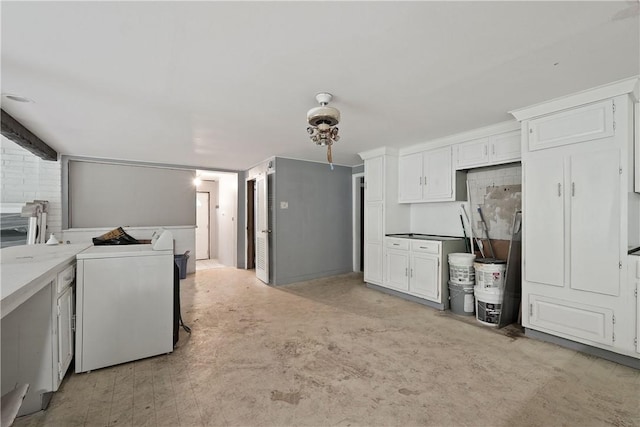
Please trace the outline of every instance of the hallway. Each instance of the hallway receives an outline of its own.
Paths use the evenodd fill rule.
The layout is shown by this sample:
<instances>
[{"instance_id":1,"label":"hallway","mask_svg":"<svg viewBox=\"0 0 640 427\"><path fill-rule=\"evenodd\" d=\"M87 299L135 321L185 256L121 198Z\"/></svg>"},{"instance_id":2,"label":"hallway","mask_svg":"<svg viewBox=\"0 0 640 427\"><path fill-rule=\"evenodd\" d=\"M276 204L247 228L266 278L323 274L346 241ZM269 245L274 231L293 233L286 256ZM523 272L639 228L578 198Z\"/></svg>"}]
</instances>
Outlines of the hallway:
<instances>
[{"instance_id":1,"label":"hallway","mask_svg":"<svg viewBox=\"0 0 640 427\"><path fill-rule=\"evenodd\" d=\"M464 319L366 288L357 273L274 288L255 279L255 272L228 268L197 271L182 282L182 312L185 323L193 329L191 337L183 331L174 353L78 375L69 374L46 411L17 420L16 426L146 425L219 426L357 426L424 425L443 426L640 425L640 371L522 336L513 329L493 332L470 319Z\"/></svg>"}]
</instances>

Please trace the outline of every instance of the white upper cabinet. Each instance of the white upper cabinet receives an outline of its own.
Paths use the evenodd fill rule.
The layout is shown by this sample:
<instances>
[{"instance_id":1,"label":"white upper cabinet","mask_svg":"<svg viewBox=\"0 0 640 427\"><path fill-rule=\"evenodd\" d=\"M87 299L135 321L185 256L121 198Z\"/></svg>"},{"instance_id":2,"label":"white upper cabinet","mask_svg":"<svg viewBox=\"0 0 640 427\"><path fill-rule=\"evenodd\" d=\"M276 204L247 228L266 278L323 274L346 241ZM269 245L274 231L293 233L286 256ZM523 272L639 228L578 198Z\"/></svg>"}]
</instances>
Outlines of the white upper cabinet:
<instances>
[{"instance_id":1,"label":"white upper cabinet","mask_svg":"<svg viewBox=\"0 0 640 427\"><path fill-rule=\"evenodd\" d=\"M466 169L519 161L521 156L521 135L519 130L518 130L476 139L475 139L458 144L454 146L456 162L456 169Z\"/></svg>"},{"instance_id":2,"label":"white upper cabinet","mask_svg":"<svg viewBox=\"0 0 640 427\"><path fill-rule=\"evenodd\" d=\"M521 161L521 134L520 130L515 131L502 134L490 136L489 139L489 160L490 164L496 164Z\"/></svg>"},{"instance_id":3,"label":"white upper cabinet","mask_svg":"<svg viewBox=\"0 0 640 427\"><path fill-rule=\"evenodd\" d=\"M404 202L418 202L423 200L423 183L424 179L423 170L423 153L416 153L399 157L399 201Z\"/></svg>"},{"instance_id":4,"label":"white upper cabinet","mask_svg":"<svg viewBox=\"0 0 640 427\"><path fill-rule=\"evenodd\" d=\"M400 203L447 201L466 200L464 174L458 182L452 163L452 148L448 146L441 148L403 155L399 157L399 184L398 199Z\"/></svg>"},{"instance_id":5,"label":"white upper cabinet","mask_svg":"<svg viewBox=\"0 0 640 427\"><path fill-rule=\"evenodd\" d=\"M423 155L423 172L424 176L423 189L423 198L428 201L449 200L455 200L452 175L453 175L452 164L452 154L451 147L445 147L440 149L427 151Z\"/></svg>"},{"instance_id":6,"label":"white upper cabinet","mask_svg":"<svg viewBox=\"0 0 640 427\"><path fill-rule=\"evenodd\" d=\"M488 149L488 138L480 138L458 144L454 148L457 154L456 159L456 169L464 169L474 167L484 166L489 162Z\"/></svg>"},{"instance_id":7,"label":"white upper cabinet","mask_svg":"<svg viewBox=\"0 0 640 427\"><path fill-rule=\"evenodd\" d=\"M612 99L593 103L582 107L570 109L566 111L529 120L526 129L528 136L529 151L543 149L587 141L610 137L614 134L614 104Z\"/></svg>"},{"instance_id":8,"label":"white upper cabinet","mask_svg":"<svg viewBox=\"0 0 640 427\"><path fill-rule=\"evenodd\" d=\"M367 202L379 201L383 201L384 193L384 156L379 156L367 160L365 170L365 187L366 185L365 197Z\"/></svg>"}]
</instances>

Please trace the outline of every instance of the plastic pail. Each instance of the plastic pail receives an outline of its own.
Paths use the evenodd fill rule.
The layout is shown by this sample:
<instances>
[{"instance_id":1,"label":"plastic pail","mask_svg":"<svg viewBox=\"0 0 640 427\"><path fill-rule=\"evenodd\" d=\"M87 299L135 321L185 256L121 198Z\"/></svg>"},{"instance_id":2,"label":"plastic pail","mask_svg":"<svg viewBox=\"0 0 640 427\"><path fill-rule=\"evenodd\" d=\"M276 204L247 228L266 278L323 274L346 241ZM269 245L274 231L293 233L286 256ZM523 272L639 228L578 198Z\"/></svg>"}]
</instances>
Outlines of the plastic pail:
<instances>
[{"instance_id":1,"label":"plastic pail","mask_svg":"<svg viewBox=\"0 0 640 427\"><path fill-rule=\"evenodd\" d=\"M449 290L450 308L453 314L470 316L474 314L474 288L473 283L468 284L462 283L460 284L449 281Z\"/></svg>"},{"instance_id":2,"label":"plastic pail","mask_svg":"<svg viewBox=\"0 0 640 427\"><path fill-rule=\"evenodd\" d=\"M476 303L476 319L481 323L485 325L494 327L498 325L502 307L503 290L499 288L490 288L486 289L476 285L474 292Z\"/></svg>"},{"instance_id":3,"label":"plastic pail","mask_svg":"<svg viewBox=\"0 0 640 427\"><path fill-rule=\"evenodd\" d=\"M450 253L448 256L450 276L450 281L456 283L474 284L475 279L474 262L475 254L461 253Z\"/></svg>"},{"instance_id":4,"label":"plastic pail","mask_svg":"<svg viewBox=\"0 0 640 427\"><path fill-rule=\"evenodd\" d=\"M477 259L474 265L475 271L476 285L484 289L493 288L504 289L504 283L506 266L506 262L501 260L489 258L484 258L480 259Z\"/></svg>"}]
</instances>

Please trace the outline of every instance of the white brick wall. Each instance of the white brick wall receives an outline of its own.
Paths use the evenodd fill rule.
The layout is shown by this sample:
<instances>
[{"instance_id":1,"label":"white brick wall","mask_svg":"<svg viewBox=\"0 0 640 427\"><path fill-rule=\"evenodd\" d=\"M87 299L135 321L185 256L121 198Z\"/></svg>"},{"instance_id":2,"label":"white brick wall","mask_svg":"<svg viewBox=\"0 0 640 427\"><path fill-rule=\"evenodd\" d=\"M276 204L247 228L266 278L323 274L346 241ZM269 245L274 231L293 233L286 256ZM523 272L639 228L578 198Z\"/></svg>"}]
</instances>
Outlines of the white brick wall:
<instances>
[{"instance_id":1,"label":"white brick wall","mask_svg":"<svg viewBox=\"0 0 640 427\"><path fill-rule=\"evenodd\" d=\"M22 203L36 199L49 201L48 228L46 239L52 231L60 239L62 214L61 207L61 161L45 161L36 156L4 137L0 137L0 202L7 203Z\"/></svg>"}]
</instances>

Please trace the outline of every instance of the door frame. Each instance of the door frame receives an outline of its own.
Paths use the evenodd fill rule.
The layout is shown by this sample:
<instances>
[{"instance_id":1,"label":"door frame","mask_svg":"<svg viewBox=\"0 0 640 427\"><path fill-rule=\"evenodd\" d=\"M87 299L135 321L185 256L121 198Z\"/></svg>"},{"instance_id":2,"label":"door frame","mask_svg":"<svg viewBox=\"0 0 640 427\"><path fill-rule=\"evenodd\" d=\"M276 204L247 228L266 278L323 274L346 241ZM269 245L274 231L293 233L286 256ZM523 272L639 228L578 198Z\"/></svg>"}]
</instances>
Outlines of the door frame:
<instances>
[{"instance_id":1,"label":"door frame","mask_svg":"<svg viewBox=\"0 0 640 427\"><path fill-rule=\"evenodd\" d=\"M255 269L255 178L250 179L245 179L246 196L245 203L246 208L245 211L245 246L246 250L245 261L245 269Z\"/></svg>"},{"instance_id":2,"label":"door frame","mask_svg":"<svg viewBox=\"0 0 640 427\"><path fill-rule=\"evenodd\" d=\"M211 224L211 193L208 191L196 191L196 201L197 203L198 193L207 194L207 258L197 258L197 250L198 245L197 236L198 236L197 229L198 224L196 216L196 238L194 250L195 254L194 255L196 260L202 260L211 259ZM197 206L196 211L197 213Z\"/></svg>"},{"instance_id":3,"label":"door frame","mask_svg":"<svg viewBox=\"0 0 640 427\"><path fill-rule=\"evenodd\" d=\"M364 213L360 203L358 203L358 196L360 192L359 182L360 184L360 178L364 179L365 174L363 173L352 174L352 269L355 273L360 271L360 259L365 255L360 251L361 244L361 240L365 240L362 232L361 234L361 227L358 227L358 220L363 221L364 219Z\"/></svg>"}]
</instances>

